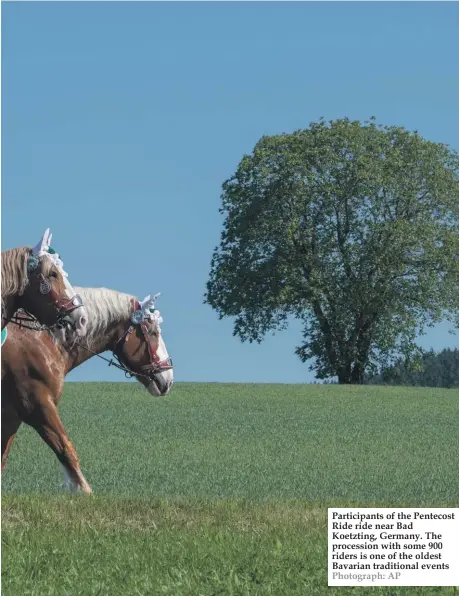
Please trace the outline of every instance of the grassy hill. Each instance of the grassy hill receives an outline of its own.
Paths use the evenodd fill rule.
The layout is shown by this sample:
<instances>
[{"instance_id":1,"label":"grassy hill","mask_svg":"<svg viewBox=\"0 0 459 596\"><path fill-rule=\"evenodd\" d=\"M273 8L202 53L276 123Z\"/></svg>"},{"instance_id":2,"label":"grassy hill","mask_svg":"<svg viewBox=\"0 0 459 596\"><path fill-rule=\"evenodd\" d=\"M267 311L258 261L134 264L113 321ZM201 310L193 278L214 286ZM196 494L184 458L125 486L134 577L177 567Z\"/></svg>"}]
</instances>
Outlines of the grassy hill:
<instances>
[{"instance_id":1,"label":"grassy hill","mask_svg":"<svg viewBox=\"0 0 459 596\"><path fill-rule=\"evenodd\" d=\"M2 478L3 508L3 594L94 594L253 595L364 594L454 594L456 588L327 588L327 506L459 506L459 443L457 433L459 418L459 391L392 387L352 387L309 385L177 384L169 398L153 399L137 384L111 383L68 383L60 410L65 425L80 457L82 470L97 495L93 499L63 494L60 466L48 447L28 428L20 430Z\"/></svg>"}]
</instances>

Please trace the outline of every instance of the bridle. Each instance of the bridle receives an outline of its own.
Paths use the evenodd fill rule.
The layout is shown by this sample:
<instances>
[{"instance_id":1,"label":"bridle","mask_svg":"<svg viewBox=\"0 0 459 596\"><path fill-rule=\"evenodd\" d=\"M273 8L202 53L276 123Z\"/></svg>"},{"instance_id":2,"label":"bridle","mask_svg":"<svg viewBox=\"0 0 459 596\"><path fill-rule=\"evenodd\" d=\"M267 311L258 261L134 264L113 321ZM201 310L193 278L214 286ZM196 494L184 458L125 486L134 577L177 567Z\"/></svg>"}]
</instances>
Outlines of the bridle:
<instances>
[{"instance_id":1,"label":"bridle","mask_svg":"<svg viewBox=\"0 0 459 596\"><path fill-rule=\"evenodd\" d=\"M129 326L123 334L117 341L112 351L112 353L115 359L108 359L78 341L74 341L73 343L88 352L107 362L109 367L113 366L123 371L127 378L138 377L146 378L151 381L155 381L154 376L163 372L173 369L173 362L171 357L161 360L150 339L150 334L148 328L145 324L144 319L136 321L135 313L142 313L140 304L137 300L133 300L133 310ZM129 367L125 366L122 361L123 357L120 348L122 349L122 344L127 341L138 325L139 325L149 350L150 363L141 367L141 372L136 372ZM29 318L24 317L22 314L18 314L11 322L21 327L35 331L51 330L48 327L38 324L37 319L22 309L27 314ZM32 326L27 325L31 322Z\"/></svg>"},{"instance_id":2,"label":"bridle","mask_svg":"<svg viewBox=\"0 0 459 596\"><path fill-rule=\"evenodd\" d=\"M23 307L17 310L15 314L11 317L10 322L17 325L22 326L24 322L32 323L34 327L27 327L41 332L47 330L51 331L55 328L61 329L69 325L74 329L74 324L70 320L66 318L68 314L83 306L83 300L79 294L74 295L71 299L59 297L43 274L39 274L37 277L40 283L40 293L45 294L49 294L57 313L57 319L54 325L47 325L38 323L37 318ZM19 314L22 310L27 316Z\"/></svg>"},{"instance_id":3,"label":"bridle","mask_svg":"<svg viewBox=\"0 0 459 596\"><path fill-rule=\"evenodd\" d=\"M39 292L43 295L49 295L57 314L57 322L51 327L43 325L43 328L52 329L52 327L63 328L68 324L73 325L66 317L75 310L83 306L83 301L80 295L76 294L70 299L67 297L61 298L53 288L49 280L45 277L43 273L36 274L39 284ZM34 254L30 254L27 265L29 274L33 274L38 267L40 261L38 256ZM25 309L22 309L30 316L32 315ZM55 254L54 252L50 254Z\"/></svg>"},{"instance_id":4,"label":"bridle","mask_svg":"<svg viewBox=\"0 0 459 596\"><path fill-rule=\"evenodd\" d=\"M161 360L151 339L151 335L145 321L141 314L143 312L138 301L134 298L133 303L133 310L128 328L116 343L113 350L113 354L122 369L125 370L125 375L128 371L131 376L143 376L153 380L155 376L163 372L173 369L173 362L171 357ZM124 343L128 341L130 337L137 327L139 327L144 337L148 350L150 359L150 363L140 367L141 373L136 373L122 364L121 360L122 356L118 352Z\"/></svg>"},{"instance_id":5,"label":"bridle","mask_svg":"<svg viewBox=\"0 0 459 596\"><path fill-rule=\"evenodd\" d=\"M64 318L75 310L83 306L83 300L79 294L75 294L71 299L59 297L53 288L51 284L42 273L41 273L36 276L40 284L39 290L42 295L50 294L49 295L56 309L58 315L58 319L56 325L58 327L63 327L70 322Z\"/></svg>"}]
</instances>

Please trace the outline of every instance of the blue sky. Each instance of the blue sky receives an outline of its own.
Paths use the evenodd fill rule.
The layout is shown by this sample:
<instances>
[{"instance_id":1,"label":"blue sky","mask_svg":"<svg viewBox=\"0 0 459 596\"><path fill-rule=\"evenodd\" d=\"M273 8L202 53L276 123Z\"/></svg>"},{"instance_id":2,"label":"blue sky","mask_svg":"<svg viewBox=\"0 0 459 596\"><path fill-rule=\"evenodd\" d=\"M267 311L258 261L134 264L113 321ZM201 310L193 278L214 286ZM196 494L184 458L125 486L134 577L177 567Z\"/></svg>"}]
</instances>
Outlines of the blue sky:
<instances>
[{"instance_id":1,"label":"blue sky","mask_svg":"<svg viewBox=\"0 0 459 596\"><path fill-rule=\"evenodd\" d=\"M177 381L308 382L314 377L292 352L301 339L298 325L259 344L242 344L232 336L232 322L219 320L209 306L202 304L212 251L219 241L222 220L219 214L221 183L233 173L243 154L251 151L259 137L307 127L313 119L347 117L363 120L375 114L379 122L418 129L423 136L459 148L458 106L459 94L459 7L457 3L262 3L186 3L35 2L2 4L2 249L36 243L45 227L53 229L53 246L60 252L74 285L109 287L142 297L151 292L163 292L158 305L164 317L163 334L176 366ZM69 375L69 380L124 380L124 376L95 358ZM459 346L459 341L443 324L421 339L425 347Z\"/></svg>"}]
</instances>

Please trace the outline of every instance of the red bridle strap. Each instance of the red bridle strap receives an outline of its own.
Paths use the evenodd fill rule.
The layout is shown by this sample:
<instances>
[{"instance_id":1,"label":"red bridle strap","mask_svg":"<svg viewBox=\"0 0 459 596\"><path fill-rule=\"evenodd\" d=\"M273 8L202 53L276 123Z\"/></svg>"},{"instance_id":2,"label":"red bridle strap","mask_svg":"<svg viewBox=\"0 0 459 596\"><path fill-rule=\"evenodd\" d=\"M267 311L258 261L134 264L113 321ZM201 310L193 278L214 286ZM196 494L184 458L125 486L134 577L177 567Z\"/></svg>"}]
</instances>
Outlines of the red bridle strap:
<instances>
[{"instance_id":1,"label":"red bridle strap","mask_svg":"<svg viewBox=\"0 0 459 596\"><path fill-rule=\"evenodd\" d=\"M83 304L81 299L79 295L77 294L69 300L68 298L60 298L52 287L52 286L46 279L43 274L39 274L38 277L40 284L44 284L45 287L49 287L49 294L51 299L54 303L56 307L59 312L69 313L72 312L78 308Z\"/></svg>"},{"instance_id":2,"label":"red bridle strap","mask_svg":"<svg viewBox=\"0 0 459 596\"><path fill-rule=\"evenodd\" d=\"M145 323L141 323L140 327L149 351L150 360L150 364L141 368L155 371L161 371L170 370L172 367L170 358L163 361L161 361L156 349L153 347L148 329ZM133 299L133 312L141 310L141 304L135 299ZM127 339L128 334L134 330L132 323L124 337Z\"/></svg>"}]
</instances>

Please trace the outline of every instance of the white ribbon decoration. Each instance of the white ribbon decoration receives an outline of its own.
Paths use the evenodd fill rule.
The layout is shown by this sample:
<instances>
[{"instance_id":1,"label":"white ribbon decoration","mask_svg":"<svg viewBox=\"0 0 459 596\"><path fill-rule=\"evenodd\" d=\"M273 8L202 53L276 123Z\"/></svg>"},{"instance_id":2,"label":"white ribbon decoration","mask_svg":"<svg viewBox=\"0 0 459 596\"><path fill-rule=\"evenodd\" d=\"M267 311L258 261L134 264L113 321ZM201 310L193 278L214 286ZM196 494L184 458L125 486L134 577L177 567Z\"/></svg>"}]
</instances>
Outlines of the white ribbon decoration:
<instances>
[{"instance_id":1,"label":"white ribbon decoration","mask_svg":"<svg viewBox=\"0 0 459 596\"><path fill-rule=\"evenodd\" d=\"M49 249L51 244L52 234L49 227L47 228L44 233L39 243L32 249L32 253L37 255L39 257L45 256L45 255L49 257L61 271L64 277L69 277L67 273L64 269L64 264L57 252L52 254L49 253Z\"/></svg>"},{"instance_id":2,"label":"white ribbon decoration","mask_svg":"<svg viewBox=\"0 0 459 596\"><path fill-rule=\"evenodd\" d=\"M157 293L152 298L151 295L146 296L143 300L139 302L141 311L144 319L149 319L152 321L156 320L158 325L163 322L162 316L161 316L159 311L155 309L155 302L159 297L161 293ZM149 309L154 309L153 312Z\"/></svg>"}]
</instances>

